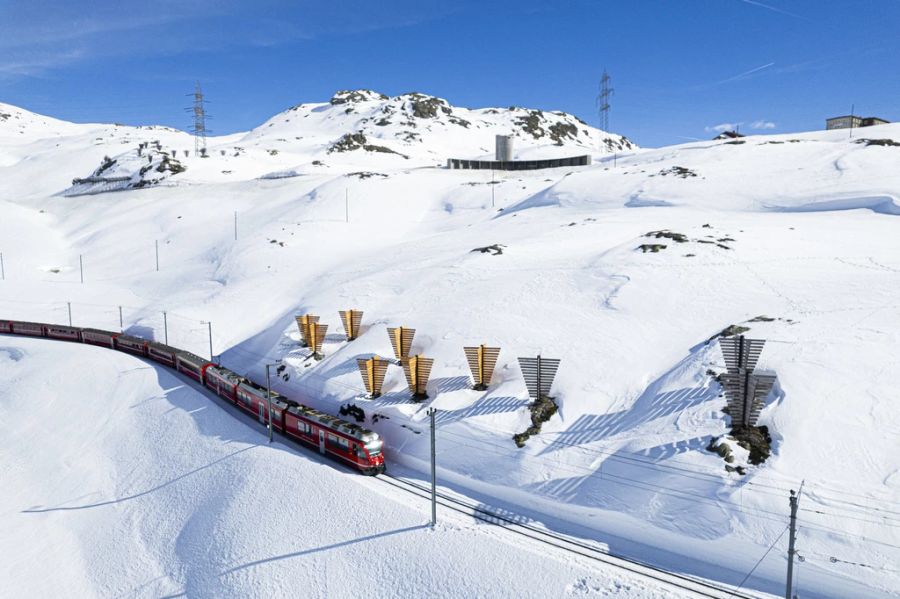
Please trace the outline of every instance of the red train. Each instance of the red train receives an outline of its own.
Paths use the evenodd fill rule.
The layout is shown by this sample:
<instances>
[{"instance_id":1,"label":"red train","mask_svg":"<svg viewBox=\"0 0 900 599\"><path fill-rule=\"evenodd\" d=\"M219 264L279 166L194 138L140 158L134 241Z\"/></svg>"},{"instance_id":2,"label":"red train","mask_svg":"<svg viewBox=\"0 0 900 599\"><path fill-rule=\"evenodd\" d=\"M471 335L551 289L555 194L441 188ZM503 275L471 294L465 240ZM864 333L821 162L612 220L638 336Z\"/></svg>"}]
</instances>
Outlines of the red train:
<instances>
[{"instance_id":1,"label":"red train","mask_svg":"<svg viewBox=\"0 0 900 599\"><path fill-rule=\"evenodd\" d=\"M266 390L248 379L191 353L159 343L123 334L96 329L7 320L0 320L0 334L13 334L71 341L105 347L147 358L174 369L207 387L221 397L257 418L262 424L267 424L269 419ZM272 391L271 398L271 421L274 430L289 438L338 460L364 473L374 475L385 471L382 441L377 433L305 406Z\"/></svg>"}]
</instances>

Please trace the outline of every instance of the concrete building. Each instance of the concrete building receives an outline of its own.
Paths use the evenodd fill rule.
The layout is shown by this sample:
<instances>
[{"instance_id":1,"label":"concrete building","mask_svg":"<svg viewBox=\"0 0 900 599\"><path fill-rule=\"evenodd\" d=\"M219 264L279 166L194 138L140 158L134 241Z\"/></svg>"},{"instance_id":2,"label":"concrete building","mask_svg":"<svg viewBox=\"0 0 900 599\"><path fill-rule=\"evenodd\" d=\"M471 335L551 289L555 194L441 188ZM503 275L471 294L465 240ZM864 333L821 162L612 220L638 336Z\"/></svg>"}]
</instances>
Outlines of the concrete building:
<instances>
[{"instance_id":1,"label":"concrete building","mask_svg":"<svg viewBox=\"0 0 900 599\"><path fill-rule=\"evenodd\" d=\"M592 162L591 155L570 156L566 157L524 160L513 160L513 137L509 135L495 135L495 160L464 159L452 158L447 159L447 168L454 170L536 170L550 168L581 166L589 166Z\"/></svg>"},{"instance_id":2,"label":"concrete building","mask_svg":"<svg viewBox=\"0 0 900 599\"><path fill-rule=\"evenodd\" d=\"M495 140L496 145L495 156L495 160L508 162L513 160L513 140L512 136L506 135L496 135Z\"/></svg>"},{"instance_id":3,"label":"concrete building","mask_svg":"<svg viewBox=\"0 0 900 599\"><path fill-rule=\"evenodd\" d=\"M591 164L593 158L589 155L583 155L558 158L526 160L496 161L476 160L449 158L447 164L447 168L455 170L533 170L564 167L587 166Z\"/></svg>"},{"instance_id":4,"label":"concrete building","mask_svg":"<svg viewBox=\"0 0 900 599\"><path fill-rule=\"evenodd\" d=\"M856 128L885 124L890 123L887 120L876 117L860 117L852 115L843 116L830 118L826 120L826 130Z\"/></svg>"}]
</instances>

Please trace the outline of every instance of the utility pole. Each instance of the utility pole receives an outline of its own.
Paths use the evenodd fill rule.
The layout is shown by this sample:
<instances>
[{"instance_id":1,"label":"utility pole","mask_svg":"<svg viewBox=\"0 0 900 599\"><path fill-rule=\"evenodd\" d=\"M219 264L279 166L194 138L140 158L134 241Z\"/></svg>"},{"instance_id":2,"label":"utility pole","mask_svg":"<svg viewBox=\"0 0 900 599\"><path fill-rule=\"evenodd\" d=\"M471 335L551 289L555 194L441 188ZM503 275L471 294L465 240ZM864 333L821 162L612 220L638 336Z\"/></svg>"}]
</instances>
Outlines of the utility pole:
<instances>
[{"instance_id":1,"label":"utility pole","mask_svg":"<svg viewBox=\"0 0 900 599\"><path fill-rule=\"evenodd\" d=\"M428 413L430 420L431 454L431 524L432 528L436 526L437 519L436 518L436 435L435 418L436 410L433 408L429 408Z\"/></svg>"},{"instance_id":2,"label":"utility pole","mask_svg":"<svg viewBox=\"0 0 900 599\"><path fill-rule=\"evenodd\" d=\"M272 412L270 378L270 367L279 364L280 360L273 363L269 363L265 364L266 374L267 408L268 414L268 438L270 444L273 438Z\"/></svg>"},{"instance_id":3,"label":"utility pole","mask_svg":"<svg viewBox=\"0 0 900 599\"><path fill-rule=\"evenodd\" d=\"M234 211L234 240L237 241L238 235L238 215L237 211Z\"/></svg>"},{"instance_id":4,"label":"utility pole","mask_svg":"<svg viewBox=\"0 0 900 599\"><path fill-rule=\"evenodd\" d=\"M791 489L789 498L790 508L789 541L787 574L785 599L791 599L792 590L793 566L794 556L796 552L795 548L796 532L796 517L798 509L799 495L802 491L802 482L800 490L797 494Z\"/></svg>"},{"instance_id":5,"label":"utility pole","mask_svg":"<svg viewBox=\"0 0 900 599\"><path fill-rule=\"evenodd\" d=\"M491 172L491 177L492 175L491 184L492 208L496 207L495 206L495 188L494 170L492 167Z\"/></svg>"},{"instance_id":6,"label":"utility pole","mask_svg":"<svg viewBox=\"0 0 900 599\"><path fill-rule=\"evenodd\" d=\"M0 254L0 280L5 280L5 270L3 262L3 256L1 251Z\"/></svg>"},{"instance_id":7,"label":"utility pole","mask_svg":"<svg viewBox=\"0 0 900 599\"><path fill-rule=\"evenodd\" d=\"M118 306L120 325L120 332L124 332L123 316L122 307L123 306Z\"/></svg>"},{"instance_id":8,"label":"utility pole","mask_svg":"<svg viewBox=\"0 0 900 599\"><path fill-rule=\"evenodd\" d=\"M71 328L72 324L72 317L71 302L67 302L68 318L69 325Z\"/></svg>"},{"instance_id":9,"label":"utility pole","mask_svg":"<svg viewBox=\"0 0 900 599\"><path fill-rule=\"evenodd\" d=\"M82 285L84 283L83 272L83 258L81 254L79 255L80 281Z\"/></svg>"},{"instance_id":10,"label":"utility pole","mask_svg":"<svg viewBox=\"0 0 900 599\"><path fill-rule=\"evenodd\" d=\"M851 104L850 124L849 135L850 139L852 139L853 133L854 115L855 109L855 104Z\"/></svg>"},{"instance_id":11,"label":"utility pole","mask_svg":"<svg viewBox=\"0 0 900 599\"><path fill-rule=\"evenodd\" d=\"M156 267L156 271L159 272L159 257L158 244L158 240L155 240L155 247Z\"/></svg>"},{"instance_id":12,"label":"utility pole","mask_svg":"<svg viewBox=\"0 0 900 599\"><path fill-rule=\"evenodd\" d=\"M610 85L611 80L605 68L600 81L600 92L597 98L598 107L598 111L600 118L600 128L604 131L608 131L609 125L609 114L610 108L609 99L614 94L614 90Z\"/></svg>"},{"instance_id":13,"label":"utility pole","mask_svg":"<svg viewBox=\"0 0 900 599\"><path fill-rule=\"evenodd\" d=\"M164 310L162 313L164 322L164 341L165 345L168 345L167 323L167 314Z\"/></svg>"},{"instance_id":14,"label":"utility pole","mask_svg":"<svg viewBox=\"0 0 900 599\"><path fill-rule=\"evenodd\" d=\"M205 321L208 326L209 348L210 356L210 360L213 361L213 343L212 338L211 321Z\"/></svg>"},{"instance_id":15,"label":"utility pole","mask_svg":"<svg viewBox=\"0 0 900 599\"><path fill-rule=\"evenodd\" d=\"M349 198L348 191L349 190L345 189L345 222L349 223Z\"/></svg>"},{"instance_id":16,"label":"utility pole","mask_svg":"<svg viewBox=\"0 0 900 599\"><path fill-rule=\"evenodd\" d=\"M209 132L205 125L206 116L204 96L201 89L199 81L197 80L194 93L187 96L193 96L193 105L185 109L193 114L194 122L191 132L194 136L195 146L195 155L206 157L206 134Z\"/></svg>"}]
</instances>

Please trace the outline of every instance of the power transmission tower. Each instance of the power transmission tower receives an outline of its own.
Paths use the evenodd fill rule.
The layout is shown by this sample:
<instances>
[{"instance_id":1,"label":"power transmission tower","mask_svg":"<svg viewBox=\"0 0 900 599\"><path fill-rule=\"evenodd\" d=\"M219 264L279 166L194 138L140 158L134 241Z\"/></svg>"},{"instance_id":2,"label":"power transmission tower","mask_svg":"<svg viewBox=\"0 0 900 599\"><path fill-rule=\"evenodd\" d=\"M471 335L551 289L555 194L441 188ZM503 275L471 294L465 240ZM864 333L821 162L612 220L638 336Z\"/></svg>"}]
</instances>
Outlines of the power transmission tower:
<instances>
[{"instance_id":1,"label":"power transmission tower","mask_svg":"<svg viewBox=\"0 0 900 599\"><path fill-rule=\"evenodd\" d=\"M197 81L194 93L187 95L194 98L192 106L184 109L193 113L194 123L191 132L194 136L195 146L195 155L206 156L206 135L208 131L205 124L207 116L205 109L205 99L199 81Z\"/></svg>"},{"instance_id":2,"label":"power transmission tower","mask_svg":"<svg viewBox=\"0 0 900 599\"><path fill-rule=\"evenodd\" d=\"M601 129L604 131L609 131L609 115L610 107L609 100L614 93L614 89L610 85L611 79L606 70L604 69L600 82L600 92L597 98Z\"/></svg>"}]
</instances>

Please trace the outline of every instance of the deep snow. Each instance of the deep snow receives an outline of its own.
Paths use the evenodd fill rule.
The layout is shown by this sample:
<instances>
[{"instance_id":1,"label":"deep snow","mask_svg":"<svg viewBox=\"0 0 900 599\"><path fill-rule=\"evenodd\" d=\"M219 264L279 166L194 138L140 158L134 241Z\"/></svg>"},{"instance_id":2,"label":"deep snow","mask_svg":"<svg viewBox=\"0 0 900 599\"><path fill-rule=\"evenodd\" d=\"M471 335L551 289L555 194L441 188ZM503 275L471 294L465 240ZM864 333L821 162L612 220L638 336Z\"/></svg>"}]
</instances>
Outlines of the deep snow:
<instances>
[{"instance_id":1,"label":"deep snow","mask_svg":"<svg viewBox=\"0 0 900 599\"><path fill-rule=\"evenodd\" d=\"M2 336L0 342L0 419L6 432L0 441L4 482L0 503L5 558L0 569L3 597L315 597L530 596L602 596L619 593L644 598L670 597L672 592L614 569L604 570L581 558L568 556L443 511L437 528L428 527L428 505L280 442L267 446L262 429L163 367L105 349Z\"/></svg>"},{"instance_id":2,"label":"deep snow","mask_svg":"<svg viewBox=\"0 0 900 599\"><path fill-rule=\"evenodd\" d=\"M450 110L481 127L453 124L446 113L376 125L376 115L407 110L409 99L365 99L349 114L345 104L302 105L248 133L210 140L209 159L182 155L194 142L185 134L168 130L67 124L19 111L15 128L0 120L0 246L7 270L0 297L4 317L65 322L70 301L75 324L117 329L119 304L130 331L163 338L161 311L167 311L169 342L208 355L205 320L213 322L214 350L230 368L259 376L266 361L285 358L291 380L277 382L278 390L333 413L348 401L390 418L371 424L388 442L388 461L426 472L425 409L439 409L440 476L460 492L493 499L561 529L607 542L611 548L670 568L737 584L778 538L782 539L746 583L753 589L782 593L788 492L804 481L799 542L801 595L888 596L899 587L898 441L900 429L893 379L898 338L900 148L860 143L861 139L900 138L900 124L846 131L751 137L622 152L613 159L599 140L616 137L594 130L559 145L515 128L520 112ZM777 372L779 382L761 417L773 435L773 456L744 476L726 473L722 459L705 449L711 439L728 433L723 397L707 371L723 368L718 346L705 341L730 324L750 326L749 336L769 339L759 367ZM354 358L390 354L387 325L417 328L413 349L436 359L427 403L411 404L399 369L391 369L383 399L365 400ZM124 170L140 168L137 143L154 140L180 153L186 172L165 177L156 188L63 198L73 178L87 176L109 155ZM516 131L520 156L578 154L595 145L593 167L492 174L439 168L446 158L489 155L494 134ZM527 398L515 357L539 354L563 359L554 390L561 411L519 450L511 436L528 426ZM483 342L503 348L493 385L485 394L469 390L462 346ZM330 327L323 361L314 364L298 346L294 314L318 313ZM364 309L362 337L350 344L341 340L338 309ZM397 151L327 151L342 135L363 130L368 141ZM687 243L643 237L662 228L687 235ZM495 242L505 246L502 256L470 252ZM635 251L643 243L665 243L659 254ZM160 272L155 271L154 240L160 240ZM84 256L85 285L79 284L78 256ZM764 314L776 321L746 322Z\"/></svg>"}]
</instances>

